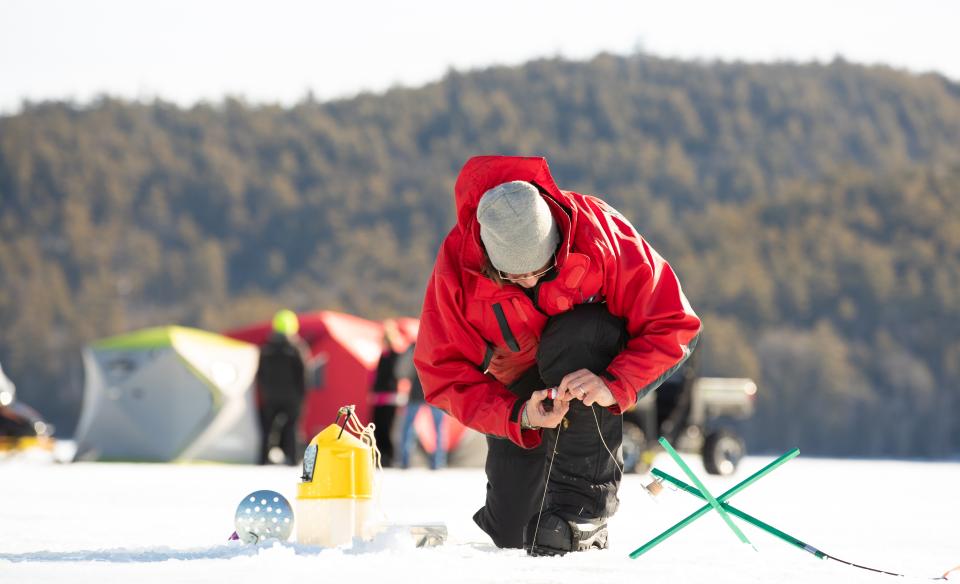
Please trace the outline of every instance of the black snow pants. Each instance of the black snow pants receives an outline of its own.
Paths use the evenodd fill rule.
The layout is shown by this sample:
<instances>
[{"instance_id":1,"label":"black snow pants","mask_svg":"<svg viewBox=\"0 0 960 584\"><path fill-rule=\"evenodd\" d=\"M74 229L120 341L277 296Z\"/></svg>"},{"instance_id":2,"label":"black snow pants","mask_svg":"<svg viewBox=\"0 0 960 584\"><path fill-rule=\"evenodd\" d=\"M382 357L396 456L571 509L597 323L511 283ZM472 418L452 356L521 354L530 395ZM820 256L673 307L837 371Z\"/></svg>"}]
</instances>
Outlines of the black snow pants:
<instances>
[{"instance_id":1,"label":"black snow pants","mask_svg":"<svg viewBox=\"0 0 960 584\"><path fill-rule=\"evenodd\" d=\"M300 405L294 402L282 401L268 401L261 406L259 413L261 428L261 443L259 464L264 465L269 462L269 451L277 444L283 451L286 465L297 465L297 451L296 434L300 411Z\"/></svg>"},{"instance_id":2,"label":"black snow pants","mask_svg":"<svg viewBox=\"0 0 960 584\"><path fill-rule=\"evenodd\" d=\"M544 512L557 511L569 516L591 519L601 519L611 516L618 507L617 492L620 480L622 429L621 417L598 405L587 407L579 400L573 400L563 422L555 429L544 429L542 444L534 449L524 449L507 439L487 436L488 451L485 468L488 482L485 505L472 517L498 547L519 548L523 546L523 531L528 522L539 513L550 459L556 444L556 450L543 507ZM624 347L628 338L624 322L609 313L605 304L587 304L551 318L544 329L537 355L537 364L507 388L522 399L528 399L533 391L558 386L564 375L583 368L600 375ZM607 449L615 455L615 463Z\"/></svg>"}]
</instances>

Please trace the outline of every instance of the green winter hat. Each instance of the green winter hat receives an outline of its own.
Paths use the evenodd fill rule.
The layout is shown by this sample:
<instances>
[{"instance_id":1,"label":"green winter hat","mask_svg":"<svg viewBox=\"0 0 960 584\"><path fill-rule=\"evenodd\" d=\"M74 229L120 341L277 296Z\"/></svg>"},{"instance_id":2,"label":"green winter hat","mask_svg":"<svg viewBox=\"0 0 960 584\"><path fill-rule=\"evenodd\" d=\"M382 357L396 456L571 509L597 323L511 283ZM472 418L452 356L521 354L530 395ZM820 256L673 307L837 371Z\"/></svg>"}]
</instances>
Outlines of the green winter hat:
<instances>
[{"instance_id":1,"label":"green winter hat","mask_svg":"<svg viewBox=\"0 0 960 584\"><path fill-rule=\"evenodd\" d=\"M282 309L274 315L272 323L273 330L278 333L286 335L293 335L298 333L299 329L299 323L297 315L293 311L286 309Z\"/></svg>"}]
</instances>

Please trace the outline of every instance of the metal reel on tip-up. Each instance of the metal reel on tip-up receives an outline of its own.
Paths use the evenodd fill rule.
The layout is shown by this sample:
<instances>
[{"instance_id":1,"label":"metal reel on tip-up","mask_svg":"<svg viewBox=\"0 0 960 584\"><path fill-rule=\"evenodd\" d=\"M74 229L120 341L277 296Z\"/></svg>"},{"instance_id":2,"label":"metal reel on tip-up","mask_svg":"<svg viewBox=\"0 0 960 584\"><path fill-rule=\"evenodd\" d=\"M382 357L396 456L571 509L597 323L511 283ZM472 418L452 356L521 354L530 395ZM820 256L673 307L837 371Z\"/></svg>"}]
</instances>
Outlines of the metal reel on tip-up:
<instances>
[{"instance_id":1,"label":"metal reel on tip-up","mask_svg":"<svg viewBox=\"0 0 960 584\"><path fill-rule=\"evenodd\" d=\"M658 497L663 491L663 481L660 479L654 479L649 483L643 486L649 496L654 498Z\"/></svg>"}]
</instances>

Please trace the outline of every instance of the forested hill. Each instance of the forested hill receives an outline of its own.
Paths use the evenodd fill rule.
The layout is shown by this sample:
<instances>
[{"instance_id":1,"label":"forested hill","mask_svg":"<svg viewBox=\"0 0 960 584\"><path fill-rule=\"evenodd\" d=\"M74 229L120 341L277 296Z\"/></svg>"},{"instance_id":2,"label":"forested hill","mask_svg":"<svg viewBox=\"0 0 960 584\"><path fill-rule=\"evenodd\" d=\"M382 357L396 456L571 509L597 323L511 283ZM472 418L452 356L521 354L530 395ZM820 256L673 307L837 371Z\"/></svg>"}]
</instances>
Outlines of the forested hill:
<instances>
[{"instance_id":1,"label":"forested hill","mask_svg":"<svg viewBox=\"0 0 960 584\"><path fill-rule=\"evenodd\" d=\"M235 100L183 109L166 103L141 104L106 99L84 106L38 103L0 121L0 361L28 400L70 433L80 396L79 348L92 339L144 326L177 323L215 330L266 318L280 305L302 310L342 309L370 317L416 313L438 244L454 222L452 186L463 161L480 153L545 155L561 188L602 195L625 214L676 268L706 327L700 362L705 374L754 376L761 382L760 411L746 432L752 449L777 450L797 445L811 453L882 455L944 455L960 451L960 88L943 77L833 62L828 65L701 64L653 58L600 56L588 62L542 60L518 67L449 74L434 85L324 103L308 99L291 108L254 106Z\"/></svg>"}]
</instances>

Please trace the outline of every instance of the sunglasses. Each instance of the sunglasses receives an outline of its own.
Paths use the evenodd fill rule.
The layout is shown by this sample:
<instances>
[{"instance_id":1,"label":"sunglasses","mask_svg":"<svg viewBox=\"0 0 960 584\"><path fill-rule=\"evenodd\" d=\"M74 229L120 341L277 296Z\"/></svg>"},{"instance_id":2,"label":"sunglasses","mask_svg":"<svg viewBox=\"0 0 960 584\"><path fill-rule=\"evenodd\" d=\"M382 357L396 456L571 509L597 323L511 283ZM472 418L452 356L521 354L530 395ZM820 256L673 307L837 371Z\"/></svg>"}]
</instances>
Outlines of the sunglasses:
<instances>
[{"instance_id":1,"label":"sunglasses","mask_svg":"<svg viewBox=\"0 0 960 584\"><path fill-rule=\"evenodd\" d=\"M532 278L539 278L546 274L556 266L556 255L554 255L550 264L542 270L532 273L517 275L508 274L498 269L497 271L501 279L510 282L518 282Z\"/></svg>"}]
</instances>

